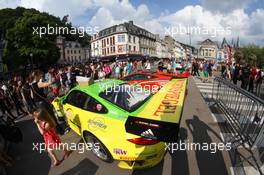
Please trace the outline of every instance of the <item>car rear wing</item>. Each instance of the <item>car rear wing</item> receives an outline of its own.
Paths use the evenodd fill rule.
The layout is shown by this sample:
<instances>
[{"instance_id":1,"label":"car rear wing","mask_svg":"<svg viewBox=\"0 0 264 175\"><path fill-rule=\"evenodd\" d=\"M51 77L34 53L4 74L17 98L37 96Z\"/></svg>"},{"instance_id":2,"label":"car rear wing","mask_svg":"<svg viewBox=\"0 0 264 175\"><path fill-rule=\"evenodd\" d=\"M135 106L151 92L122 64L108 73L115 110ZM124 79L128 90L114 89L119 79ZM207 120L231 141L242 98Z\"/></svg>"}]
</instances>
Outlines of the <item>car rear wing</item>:
<instances>
[{"instance_id":1,"label":"car rear wing","mask_svg":"<svg viewBox=\"0 0 264 175\"><path fill-rule=\"evenodd\" d=\"M148 101L141 107L130 115L127 120L125 124L126 132L150 139L154 139L166 142L176 142L178 138L178 134L180 125L180 121L182 116L184 102L186 94L187 78L181 78L177 79L173 79L163 86L156 94L152 96L150 100Z\"/></svg>"},{"instance_id":2,"label":"car rear wing","mask_svg":"<svg viewBox=\"0 0 264 175\"><path fill-rule=\"evenodd\" d=\"M179 127L179 123L173 123L160 121L147 119L131 116L129 116L125 124L126 132L129 133L133 134L146 138L167 142L176 142L178 138Z\"/></svg>"}]
</instances>

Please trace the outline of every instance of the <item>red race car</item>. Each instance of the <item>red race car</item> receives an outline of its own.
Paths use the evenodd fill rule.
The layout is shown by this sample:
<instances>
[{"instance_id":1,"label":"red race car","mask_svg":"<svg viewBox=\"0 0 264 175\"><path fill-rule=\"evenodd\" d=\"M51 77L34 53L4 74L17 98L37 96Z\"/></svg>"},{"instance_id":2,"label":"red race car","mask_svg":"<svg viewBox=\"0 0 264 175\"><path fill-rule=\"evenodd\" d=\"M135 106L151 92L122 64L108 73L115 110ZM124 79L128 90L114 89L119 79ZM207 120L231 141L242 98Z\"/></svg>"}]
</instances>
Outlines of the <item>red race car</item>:
<instances>
[{"instance_id":1,"label":"red race car","mask_svg":"<svg viewBox=\"0 0 264 175\"><path fill-rule=\"evenodd\" d=\"M137 72L128 75L122 78L122 80L126 81L131 84L134 84L139 85L144 88L150 90L150 91L155 93L165 84L173 78L186 78L190 76L190 73L174 74L162 72Z\"/></svg>"}]
</instances>

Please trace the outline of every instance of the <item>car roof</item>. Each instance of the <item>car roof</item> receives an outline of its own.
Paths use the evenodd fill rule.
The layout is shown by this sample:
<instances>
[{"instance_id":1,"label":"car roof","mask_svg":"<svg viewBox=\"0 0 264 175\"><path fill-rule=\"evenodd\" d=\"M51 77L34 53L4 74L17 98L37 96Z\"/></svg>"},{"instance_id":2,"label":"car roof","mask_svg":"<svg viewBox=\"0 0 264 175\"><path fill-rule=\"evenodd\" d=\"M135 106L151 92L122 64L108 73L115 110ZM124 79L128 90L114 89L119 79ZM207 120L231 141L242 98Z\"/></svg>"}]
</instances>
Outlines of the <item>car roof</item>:
<instances>
[{"instance_id":1,"label":"car roof","mask_svg":"<svg viewBox=\"0 0 264 175\"><path fill-rule=\"evenodd\" d=\"M92 84L88 85L80 86L75 87L73 90L79 90L90 94L91 93L97 95L109 88L115 86L125 83L124 81L113 79L107 79L103 80L96 81Z\"/></svg>"}]
</instances>

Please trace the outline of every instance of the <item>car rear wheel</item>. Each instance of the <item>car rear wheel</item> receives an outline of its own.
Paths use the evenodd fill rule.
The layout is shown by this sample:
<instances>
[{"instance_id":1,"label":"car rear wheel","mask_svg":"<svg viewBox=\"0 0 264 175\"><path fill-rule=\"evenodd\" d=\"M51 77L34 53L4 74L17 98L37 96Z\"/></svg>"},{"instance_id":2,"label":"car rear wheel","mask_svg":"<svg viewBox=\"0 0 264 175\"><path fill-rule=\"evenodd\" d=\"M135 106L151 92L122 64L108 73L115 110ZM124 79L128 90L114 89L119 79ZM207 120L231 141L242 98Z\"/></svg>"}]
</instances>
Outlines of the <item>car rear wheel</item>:
<instances>
[{"instance_id":1,"label":"car rear wheel","mask_svg":"<svg viewBox=\"0 0 264 175\"><path fill-rule=\"evenodd\" d=\"M113 162L113 158L109 151L101 141L97 138L91 134L90 133L86 133L84 134L84 138L86 142L86 143L92 146L91 149L91 150L95 156L104 161L109 163Z\"/></svg>"}]
</instances>

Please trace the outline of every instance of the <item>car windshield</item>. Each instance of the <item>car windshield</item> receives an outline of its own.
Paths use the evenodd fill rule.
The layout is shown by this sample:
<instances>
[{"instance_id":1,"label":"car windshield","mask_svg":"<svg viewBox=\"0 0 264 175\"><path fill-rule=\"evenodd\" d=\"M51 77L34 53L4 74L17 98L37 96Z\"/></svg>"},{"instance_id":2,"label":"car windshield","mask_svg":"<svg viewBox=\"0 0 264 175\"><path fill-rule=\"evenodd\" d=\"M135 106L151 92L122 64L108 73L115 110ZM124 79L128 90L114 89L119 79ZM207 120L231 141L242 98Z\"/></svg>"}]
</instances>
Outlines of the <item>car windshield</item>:
<instances>
[{"instance_id":1,"label":"car windshield","mask_svg":"<svg viewBox=\"0 0 264 175\"><path fill-rule=\"evenodd\" d=\"M126 84L123 84L119 85L112 87L109 88L100 94L100 98L101 97L120 107L125 110L129 112L131 112L137 109L141 106L153 95L150 91L139 86L137 86Z\"/></svg>"}]
</instances>

